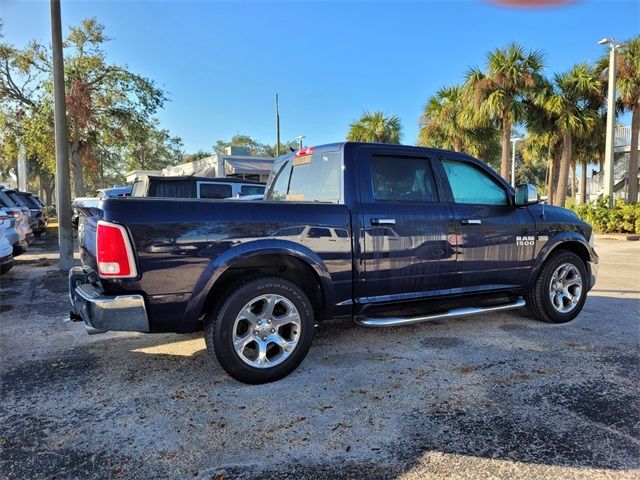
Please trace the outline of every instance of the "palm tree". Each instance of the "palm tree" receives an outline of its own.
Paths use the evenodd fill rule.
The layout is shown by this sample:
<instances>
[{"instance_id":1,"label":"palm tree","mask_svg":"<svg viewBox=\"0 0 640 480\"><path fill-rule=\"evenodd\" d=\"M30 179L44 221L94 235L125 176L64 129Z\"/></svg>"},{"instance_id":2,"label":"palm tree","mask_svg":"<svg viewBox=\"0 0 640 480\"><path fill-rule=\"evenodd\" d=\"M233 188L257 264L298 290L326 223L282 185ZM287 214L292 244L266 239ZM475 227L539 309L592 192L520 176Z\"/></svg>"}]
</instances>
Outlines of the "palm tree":
<instances>
[{"instance_id":1,"label":"palm tree","mask_svg":"<svg viewBox=\"0 0 640 480\"><path fill-rule=\"evenodd\" d=\"M544 104L553 92L553 86L546 78L539 88L533 101L527 101L526 124L528 134L524 144L523 153L526 161L534 161L540 158L545 158L547 163L546 190L548 203L554 205L554 195L558 177L562 144L561 137L555 127L557 117L544 108Z\"/></svg>"},{"instance_id":2,"label":"palm tree","mask_svg":"<svg viewBox=\"0 0 640 480\"><path fill-rule=\"evenodd\" d=\"M358 120L350 124L347 140L352 141L386 143L399 144L402 137L402 127L399 118L395 115L389 116L381 112L366 112L365 110Z\"/></svg>"},{"instance_id":3,"label":"palm tree","mask_svg":"<svg viewBox=\"0 0 640 480\"><path fill-rule=\"evenodd\" d=\"M569 173L572 157L573 137L588 135L596 128L599 120L598 115L598 109L601 104L601 90L602 86L595 69L584 63L574 66L570 71L554 75L554 83L550 91L548 86L536 94L534 102L546 110L549 117L554 119L554 127L562 137L562 155L560 161L556 190L553 197L554 205L565 206Z\"/></svg>"},{"instance_id":4,"label":"palm tree","mask_svg":"<svg viewBox=\"0 0 640 480\"><path fill-rule=\"evenodd\" d=\"M619 94L618 99L618 106L620 110L626 110L632 113L629 165L629 175L627 203L638 202L638 183L636 179L638 168L638 145L640 129L640 36L637 36L626 42L625 46L618 55L616 74L616 87ZM597 69L602 74L604 82L609 63L608 54L597 62Z\"/></svg>"},{"instance_id":5,"label":"palm tree","mask_svg":"<svg viewBox=\"0 0 640 480\"><path fill-rule=\"evenodd\" d=\"M457 152L461 152L468 141L468 131L462 120L462 113L464 106L464 98L462 86L454 85L449 87L441 87L428 101L424 108L423 117L426 121L426 125L420 129L418 136L418 144L422 146L430 146L448 149L452 149Z\"/></svg>"},{"instance_id":6,"label":"palm tree","mask_svg":"<svg viewBox=\"0 0 640 480\"><path fill-rule=\"evenodd\" d=\"M574 162L581 164L581 169L579 195L575 202L583 204L587 202L586 190L587 170L589 165L600 164L604 158L605 148L606 126L606 117L600 112L597 124L587 135L583 135L576 138L573 147L573 154Z\"/></svg>"},{"instance_id":7,"label":"palm tree","mask_svg":"<svg viewBox=\"0 0 640 480\"><path fill-rule=\"evenodd\" d=\"M480 124L474 123L469 104L468 92L461 85L454 85L449 87L443 87L432 96L425 105L422 118L426 119L426 125L419 130L418 137L418 145L449 149L459 152L463 151L479 158L490 164L499 156L499 148L498 132L496 126L490 123Z\"/></svg>"},{"instance_id":8,"label":"palm tree","mask_svg":"<svg viewBox=\"0 0 640 480\"><path fill-rule=\"evenodd\" d=\"M520 45L513 43L502 49L497 49L487 55L487 71L483 72L478 69L472 69L467 75L466 86L472 94L478 119L500 121L501 129L501 162L500 173L504 178L508 178L510 167L510 138L513 125L524 120L525 112L524 97L542 81L543 57L541 53L537 51L526 52Z\"/></svg>"}]
</instances>

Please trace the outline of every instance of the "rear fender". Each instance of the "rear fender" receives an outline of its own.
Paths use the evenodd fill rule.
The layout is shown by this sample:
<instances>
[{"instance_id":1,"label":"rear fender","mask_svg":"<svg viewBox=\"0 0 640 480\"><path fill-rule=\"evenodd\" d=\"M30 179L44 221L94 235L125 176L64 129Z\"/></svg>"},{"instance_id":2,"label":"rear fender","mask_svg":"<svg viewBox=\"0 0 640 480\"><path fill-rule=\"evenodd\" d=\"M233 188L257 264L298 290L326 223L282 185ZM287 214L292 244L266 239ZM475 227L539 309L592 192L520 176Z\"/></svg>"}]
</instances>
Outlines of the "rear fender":
<instances>
[{"instance_id":1,"label":"rear fender","mask_svg":"<svg viewBox=\"0 0 640 480\"><path fill-rule=\"evenodd\" d=\"M193 331L205 305L209 293L221 276L235 264L250 257L260 255L284 255L293 257L303 261L313 269L320 280L323 296L323 303L325 310L329 316L333 310L335 294L330 274L322 259L314 252L303 245L289 241L274 239L262 239L234 246L217 257L209 264L198 279L195 285L186 309L182 331Z\"/></svg>"}]
</instances>

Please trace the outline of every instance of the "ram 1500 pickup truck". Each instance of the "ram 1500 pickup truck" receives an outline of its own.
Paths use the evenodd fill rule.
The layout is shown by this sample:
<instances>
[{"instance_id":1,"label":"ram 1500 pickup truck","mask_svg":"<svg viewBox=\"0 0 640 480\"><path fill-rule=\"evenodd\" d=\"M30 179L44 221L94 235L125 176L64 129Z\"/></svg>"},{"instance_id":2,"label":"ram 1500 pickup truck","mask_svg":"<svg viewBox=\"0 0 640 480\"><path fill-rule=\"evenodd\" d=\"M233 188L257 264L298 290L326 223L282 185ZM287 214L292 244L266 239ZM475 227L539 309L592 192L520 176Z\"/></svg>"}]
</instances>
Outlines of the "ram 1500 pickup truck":
<instances>
[{"instance_id":1,"label":"ram 1500 pickup truck","mask_svg":"<svg viewBox=\"0 0 640 480\"><path fill-rule=\"evenodd\" d=\"M231 376L245 383L261 383L279 379L294 370L308 353L316 324L323 319L342 317L370 327L395 326L441 318L527 307L532 317L557 324L577 317L596 278L598 257L593 249L592 228L568 210L541 204L533 185L510 186L487 165L467 155L449 151L408 146L346 142L303 149L279 158L274 164L263 201L239 202L224 200L133 198L107 198L96 208L82 209L84 218L79 231L82 266L70 270L69 283L73 319L83 320L91 334L107 331L188 332L203 330L208 350Z\"/></svg>"}]
</instances>

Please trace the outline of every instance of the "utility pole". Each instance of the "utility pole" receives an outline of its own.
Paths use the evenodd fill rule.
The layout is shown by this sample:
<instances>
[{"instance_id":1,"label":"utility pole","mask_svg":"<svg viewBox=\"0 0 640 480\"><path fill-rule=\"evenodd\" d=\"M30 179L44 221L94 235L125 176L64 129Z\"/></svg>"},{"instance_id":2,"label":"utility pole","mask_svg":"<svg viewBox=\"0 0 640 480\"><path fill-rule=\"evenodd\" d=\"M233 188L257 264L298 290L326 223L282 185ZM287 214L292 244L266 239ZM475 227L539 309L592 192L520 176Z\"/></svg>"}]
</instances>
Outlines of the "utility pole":
<instances>
[{"instance_id":1,"label":"utility pole","mask_svg":"<svg viewBox=\"0 0 640 480\"><path fill-rule=\"evenodd\" d=\"M18 189L22 191L27 191L27 167L26 148L22 144L19 149L19 154L17 162L18 178Z\"/></svg>"},{"instance_id":2,"label":"utility pole","mask_svg":"<svg viewBox=\"0 0 640 480\"><path fill-rule=\"evenodd\" d=\"M70 182L65 94L63 55L60 0L50 0L54 89L54 112L56 155L56 205L58 221L58 237L60 254L59 267L63 272L73 267L73 242L71 220Z\"/></svg>"},{"instance_id":3,"label":"utility pole","mask_svg":"<svg viewBox=\"0 0 640 480\"><path fill-rule=\"evenodd\" d=\"M604 195L608 196L610 208L614 205L614 134L616 115L615 111L616 89L616 50L623 45L612 39L604 38L597 43L603 45L608 44L610 49L609 56L608 79L607 109L606 130L605 156L604 161L604 175L603 179L604 187Z\"/></svg>"},{"instance_id":4,"label":"utility pole","mask_svg":"<svg viewBox=\"0 0 640 480\"><path fill-rule=\"evenodd\" d=\"M277 92L275 96L276 110L276 157L280 157L280 127L279 106L278 96Z\"/></svg>"}]
</instances>

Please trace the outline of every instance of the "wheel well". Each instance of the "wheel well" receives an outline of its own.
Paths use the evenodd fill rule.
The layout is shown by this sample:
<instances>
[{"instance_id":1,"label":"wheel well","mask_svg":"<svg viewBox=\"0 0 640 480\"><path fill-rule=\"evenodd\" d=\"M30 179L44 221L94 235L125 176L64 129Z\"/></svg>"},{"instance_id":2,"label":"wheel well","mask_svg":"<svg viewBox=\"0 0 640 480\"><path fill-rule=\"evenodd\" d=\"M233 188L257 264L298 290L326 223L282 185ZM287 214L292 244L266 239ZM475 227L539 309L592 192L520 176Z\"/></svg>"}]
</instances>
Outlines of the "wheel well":
<instances>
[{"instance_id":1,"label":"wheel well","mask_svg":"<svg viewBox=\"0 0 640 480\"><path fill-rule=\"evenodd\" d=\"M225 298L229 292L241 284L258 277L267 276L275 276L287 279L303 290L311 302L316 320L323 318L324 313L323 294L319 276L309 264L293 256L276 254L250 256L234 264L229 268L217 279L209 293L201 314L205 314L215 308L216 304Z\"/></svg>"},{"instance_id":2,"label":"wheel well","mask_svg":"<svg viewBox=\"0 0 640 480\"><path fill-rule=\"evenodd\" d=\"M568 241L560 244L554 249L553 254L560 250L570 251L575 254L581 258L586 269L590 260L590 255L588 249L584 245L579 242L575 241Z\"/></svg>"}]
</instances>

